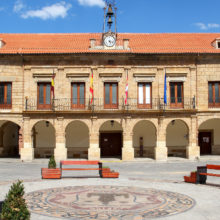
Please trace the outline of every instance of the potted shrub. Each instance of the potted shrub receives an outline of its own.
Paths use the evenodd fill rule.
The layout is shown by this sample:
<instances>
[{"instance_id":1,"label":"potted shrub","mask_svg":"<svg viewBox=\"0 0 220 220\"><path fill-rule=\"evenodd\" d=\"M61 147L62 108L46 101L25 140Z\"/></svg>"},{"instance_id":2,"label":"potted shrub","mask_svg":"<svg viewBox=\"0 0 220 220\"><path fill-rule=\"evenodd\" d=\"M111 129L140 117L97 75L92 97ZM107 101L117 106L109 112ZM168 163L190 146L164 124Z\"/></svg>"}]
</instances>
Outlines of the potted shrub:
<instances>
[{"instance_id":1,"label":"potted shrub","mask_svg":"<svg viewBox=\"0 0 220 220\"><path fill-rule=\"evenodd\" d=\"M28 209L27 205L24 198L23 199L24 193L24 187L21 180L16 183L13 183L6 197L2 206L2 211L0 215L0 219L5 220L19 219L28 220L30 219L30 213Z\"/></svg>"},{"instance_id":2,"label":"potted shrub","mask_svg":"<svg viewBox=\"0 0 220 220\"><path fill-rule=\"evenodd\" d=\"M43 168L41 169L42 179L60 179L61 177L61 170L60 168L56 168L56 162L54 158L54 156L51 156L48 164L48 168Z\"/></svg>"}]
</instances>

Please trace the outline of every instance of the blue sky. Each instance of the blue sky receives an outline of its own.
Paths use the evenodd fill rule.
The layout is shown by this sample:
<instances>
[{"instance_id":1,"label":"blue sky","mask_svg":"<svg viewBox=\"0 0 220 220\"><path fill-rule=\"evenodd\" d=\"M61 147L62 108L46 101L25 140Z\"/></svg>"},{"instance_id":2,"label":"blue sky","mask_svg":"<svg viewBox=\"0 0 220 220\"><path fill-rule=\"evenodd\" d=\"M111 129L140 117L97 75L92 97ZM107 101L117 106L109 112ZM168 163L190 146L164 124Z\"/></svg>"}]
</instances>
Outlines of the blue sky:
<instances>
[{"instance_id":1,"label":"blue sky","mask_svg":"<svg viewBox=\"0 0 220 220\"><path fill-rule=\"evenodd\" d=\"M103 20L103 10L104 0L0 0L0 32L3 33L85 33L102 32ZM220 5L220 0L116 0L118 11L118 32L137 33L174 33L178 32L189 33L197 32L201 33L212 32L220 32L220 15L219 11Z\"/></svg>"}]
</instances>

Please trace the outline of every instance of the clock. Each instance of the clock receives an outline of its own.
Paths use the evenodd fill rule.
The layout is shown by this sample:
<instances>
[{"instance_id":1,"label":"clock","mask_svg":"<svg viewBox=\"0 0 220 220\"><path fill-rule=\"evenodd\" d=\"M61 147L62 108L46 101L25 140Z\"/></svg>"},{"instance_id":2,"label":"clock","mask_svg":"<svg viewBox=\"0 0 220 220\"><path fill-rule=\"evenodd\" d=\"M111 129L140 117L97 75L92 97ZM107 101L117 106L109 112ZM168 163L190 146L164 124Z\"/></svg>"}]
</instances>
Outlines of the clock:
<instances>
[{"instance_id":1,"label":"clock","mask_svg":"<svg viewBox=\"0 0 220 220\"><path fill-rule=\"evenodd\" d=\"M105 46L109 47L113 47L115 45L116 41L115 37L111 36L107 36L106 38L105 36L104 42Z\"/></svg>"}]
</instances>

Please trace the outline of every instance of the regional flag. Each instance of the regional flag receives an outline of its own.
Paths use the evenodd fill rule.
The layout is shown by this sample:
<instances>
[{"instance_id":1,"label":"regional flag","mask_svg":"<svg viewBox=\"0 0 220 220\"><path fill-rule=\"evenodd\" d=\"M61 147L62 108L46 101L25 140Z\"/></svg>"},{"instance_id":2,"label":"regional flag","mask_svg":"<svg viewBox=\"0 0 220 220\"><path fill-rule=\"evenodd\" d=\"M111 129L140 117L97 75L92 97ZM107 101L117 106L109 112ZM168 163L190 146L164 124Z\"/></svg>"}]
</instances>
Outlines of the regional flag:
<instances>
[{"instance_id":1,"label":"regional flag","mask_svg":"<svg viewBox=\"0 0 220 220\"><path fill-rule=\"evenodd\" d=\"M91 99L90 104L94 103L93 102L94 94L93 79L93 70L92 73L90 80L90 87Z\"/></svg>"},{"instance_id":2,"label":"regional flag","mask_svg":"<svg viewBox=\"0 0 220 220\"><path fill-rule=\"evenodd\" d=\"M51 86L52 98L54 99L55 98L54 91L54 81L55 75L53 70L52 81L51 82Z\"/></svg>"},{"instance_id":3,"label":"regional flag","mask_svg":"<svg viewBox=\"0 0 220 220\"><path fill-rule=\"evenodd\" d=\"M167 81L166 70L165 68L165 72L164 83L164 104L167 104Z\"/></svg>"},{"instance_id":4,"label":"regional flag","mask_svg":"<svg viewBox=\"0 0 220 220\"><path fill-rule=\"evenodd\" d=\"M126 84L125 93L125 105L127 105L128 97L128 72L127 74L127 79L125 80L127 80Z\"/></svg>"}]
</instances>

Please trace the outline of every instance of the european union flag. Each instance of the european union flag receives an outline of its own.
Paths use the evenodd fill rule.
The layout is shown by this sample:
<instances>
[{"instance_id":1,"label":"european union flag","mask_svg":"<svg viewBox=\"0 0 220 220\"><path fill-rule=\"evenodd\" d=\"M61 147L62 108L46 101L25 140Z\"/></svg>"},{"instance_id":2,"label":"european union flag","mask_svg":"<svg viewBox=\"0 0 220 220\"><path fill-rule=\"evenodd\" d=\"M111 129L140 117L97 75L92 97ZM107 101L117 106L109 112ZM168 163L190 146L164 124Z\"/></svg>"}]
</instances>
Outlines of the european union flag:
<instances>
[{"instance_id":1,"label":"european union flag","mask_svg":"<svg viewBox=\"0 0 220 220\"><path fill-rule=\"evenodd\" d=\"M167 104L167 83L166 80L167 82L166 78L167 79L166 75L166 71L165 69L165 73L164 84L164 104Z\"/></svg>"}]
</instances>

